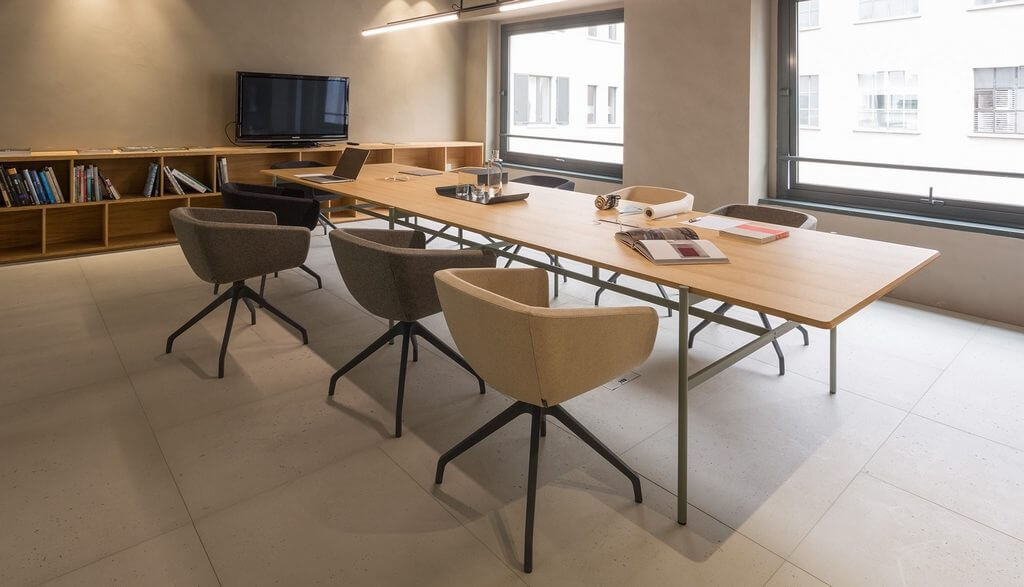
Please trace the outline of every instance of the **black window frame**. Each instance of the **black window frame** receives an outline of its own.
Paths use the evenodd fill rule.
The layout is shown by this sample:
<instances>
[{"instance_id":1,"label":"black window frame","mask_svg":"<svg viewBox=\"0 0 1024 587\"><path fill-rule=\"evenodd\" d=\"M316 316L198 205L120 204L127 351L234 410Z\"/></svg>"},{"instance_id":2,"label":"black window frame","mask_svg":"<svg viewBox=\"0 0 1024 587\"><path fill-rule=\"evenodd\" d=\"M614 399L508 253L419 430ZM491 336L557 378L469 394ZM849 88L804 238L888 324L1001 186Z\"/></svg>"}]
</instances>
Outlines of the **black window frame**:
<instances>
[{"instance_id":1,"label":"black window frame","mask_svg":"<svg viewBox=\"0 0 1024 587\"><path fill-rule=\"evenodd\" d=\"M917 195L800 183L798 161L827 163L832 160L821 158L800 158L799 153L799 122L798 3L802 0L779 0L778 20L777 107L777 170L776 193L768 200L782 200L795 205L821 206L827 209L874 212L889 217L914 222L918 219L924 224L932 224L929 220L948 222L950 227L970 230L972 225L1009 228L1018 231L1024 230L1024 202L1019 206L989 203L943 197L939 199L927 198ZM893 164L884 162L843 162L866 168L938 172L971 171L968 175L1008 177L1016 180L1024 179L1024 174L992 170L953 170L945 168ZM973 114L966 104L964 116Z\"/></svg>"},{"instance_id":2,"label":"black window frame","mask_svg":"<svg viewBox=\"0 0 1024 587\"><path fill-rule=\"evenodd\" d=\"M625 9L610 10L506 24L501 26L500 123L499 150L503 161L508 164L621 182L623 175L623 164L539 155L508 150L510 133L509 41L512 35L576 28L607 25L625 22ZM567 142L614 145L596 141L561 139L546 139ZM623 113L618 112L619 125L624 125ZM615 142L615 146L625 146Z\"/></svg>"}]
</instances>

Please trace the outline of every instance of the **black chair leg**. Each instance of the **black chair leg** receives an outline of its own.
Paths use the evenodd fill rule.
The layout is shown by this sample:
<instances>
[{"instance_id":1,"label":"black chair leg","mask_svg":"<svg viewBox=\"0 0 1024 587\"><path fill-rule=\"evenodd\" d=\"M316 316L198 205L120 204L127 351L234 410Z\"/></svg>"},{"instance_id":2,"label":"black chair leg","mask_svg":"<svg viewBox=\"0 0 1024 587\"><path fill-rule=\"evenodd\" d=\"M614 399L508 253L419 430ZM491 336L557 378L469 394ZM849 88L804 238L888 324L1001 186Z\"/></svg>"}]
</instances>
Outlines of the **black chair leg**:
<instances>
[{"instance_id":1,"label":"black chair leg","mask_svg":"<svg viewBox=\"0 0 1024 587\"><path fill-rule=\"evenodd\" d=\"M421 324L417 322L412 324L412 332L420 336L471 374L478 379L480 394L485 394L486 390L484 381L466 361L463 357L428 330Z\"/></svg>"},{"instance_id":2,"label":"black chair leg","mask_svg":"<svg viewBox=\"0 0 1024 587\"><path fill-rule=\"evenodd\" d=\"M545 416L545 408L538 406L533 406L532 413L529 462L527 492L527 499L524 544L524 573L531 573L533 565L533 540L538 470L539 460L539 444L541 423Z\"/></svg>"},{"instance_id":3,"label":"black chair leg","mask_svg":"<svg viewBox=\"0 0 1024 587\"><path fill-rule=\"evenodd\" d=\"M268 311L290 326L297 330L301 335L304 344L308 344L308 335L306 329L272 305L250 288L244 286L241 291L242 295L248 297L257 303L259 306Z\"/></svg>"},{"instance_id":4,"label":"black chair leg","mask_svg":"<svg viewBox=\"0 0 1024 587\"><path fill-rule=\"evenodd\" d=\"M219 292L220 283L215 283L214 285L214 289L213 291L214 295L217 295Z\"/></svg>"},{"instance_id":5,"label":"black chair leg","mask_svg":"<svg viewBox=\"0 0 1024 587\"><path fill-rule=\"evenodd\" d=\"M304 264L299 266L299 269L307 273L313 277L316 281L318 285L318 289L323 289L322 281L321 277L314 271L308 267Z\"/></svg>"},{"instance_id":6,"label":"black chair leg","mask_svg":"<svg viewBox=\"0 0 1024 587\"><path fill-rule=\"evenodd\" d=\"M542 437L546 437L547 424L546 426L547 419L546 416L545 416L541 418L540 436Z\"/></svg>"},{"instance_id":7,"label":"black chair leg","mask_svg":"<svg viewBox=\"0 0 1024 587\"><path fill-rule=\"evenodd\" d=\"M224 364L228 345L238 302L241 296L241 289L240 285L236 283L231 290L231 303L228 316L219 356L218 369L218 378L224 378Z\"/></svg>"},{"instance_id":8,"label":"black chair leg","mask_svg":"<svg viewBox=\"0 0 1024 587\"><path fill-rule=\"evenodd\" d=\"M265 294L265 289L267 278L266 274L261 277L259 293L260 298L264 298ZM259 305L262 307L262 304Z\"/></svg>"},{"instance_id":9,"label":"black chair leg","mask_svg":"<svg viewBox=\"0 0 1024 587\"><path fill-rule=\"evenodd\" d=\"M331 378L328 396L334 396L337 381L349 371L353 368L389 342L396 336L403 333L405 329L404 323L397 323L365 349L334 373Z\"/></svg>"},{"instance_id":10,"label":"black chair leg","mask_svg":"<svg viewBox=\"0 0 1024 587\"><path fill-rule=\"evenodd\" d=\"M772 340L772 344L778 358L779 364L779 376L785 375L785 358L782 350L777 340ZM765 328L771 329L772 327L768 319L767 315L763 313L758 313Z\"/></svg>"},{"instance_id":11,"label":"black chair leg","mask_svg":"<svg viewBox=\"0 0 1024 587\"><path fill-rule=\"evenodd\" d=\"M796 328L801 332L803 336L804 346L809 346L809 334L805 327L801 325L797 325Z\"/></svg>"},{"instance_id":12,"label":"black chair leg","mask_svg":"<svg viewBox=\"0 0 1024 587\"><path fill-rule=\"evenodd\" d=\"M572 432L628 478L632 484L634 493L634 499L636 503L642 503L642 491L638 475L605 445L588 431L584 426L560 406L554 406L546 409L550 414L562 423Z\"/></svg>"},{"instance_id":13,"label":"black chair leg","mask_svg":"<svg viewBox=\"0 0 1024 587\"><path fill-rule=\"evenodd\" d=\"M169 354L172 350L173 343L176 338L186 331L219 306L232 297L233 293L231 289L222 294L169 336L166 343L165 352Z\"/></svg>"},{"instance_id":14,"label":"black chair leg","mask_svg":"<svg viewBox=\"0 0 1024 587\"><path fill-rule=\"evenodd\" d=\"M418 362L418 350L419 346L415 335L410 335L412 346L412 362Z\"/></svg>"},{"instance_id":15,"label":"black chair leg","mask_svg":"<svg viewBox=\"0 0 1024 587\"><path fill-rule=\"evenodd\" d=\"M710 320L704 319L697 326L693 328L689 334L688 341L688 348L692 348L697 334L712 323ZM732 306L732 304L724 303L714 310L714 314L725 314Z\"/></svg>"},{"instance_id":16,"label":"black chair leg","mask_svg":"<svg viewBox=\"0 0 1024 587\"><path fill-rule=\"evenodd\" d=\"M445 467L448 463L468 450L519 416L530 411L532 405L517 401L439 457L435 477L435 484L442 484Z\"/></svg>"},{"instance_id":17,"label":"black chair leg","mask_svg":"<svg viewBox=\"0 0 1024 587\"><path fill-rule=\"evenodd\" d=\"M242 300L244 302L250 313L251 325L256 325L256 317L255 308L251 300L247 297L243 297Z\"/></svg>"},{"instance_id":18,"label":"black chair leg","mask_svg":"<svg viewBox=\"0 0 1024 587\"><path fill-rule=\"evenodd\" d=\"M412 328L410 323L402 323L404 327L401 356L395 418L395 437L400 438L402 434L402 416L407 367L410 343L411 333Z\"/></svg>"}]
</instances>

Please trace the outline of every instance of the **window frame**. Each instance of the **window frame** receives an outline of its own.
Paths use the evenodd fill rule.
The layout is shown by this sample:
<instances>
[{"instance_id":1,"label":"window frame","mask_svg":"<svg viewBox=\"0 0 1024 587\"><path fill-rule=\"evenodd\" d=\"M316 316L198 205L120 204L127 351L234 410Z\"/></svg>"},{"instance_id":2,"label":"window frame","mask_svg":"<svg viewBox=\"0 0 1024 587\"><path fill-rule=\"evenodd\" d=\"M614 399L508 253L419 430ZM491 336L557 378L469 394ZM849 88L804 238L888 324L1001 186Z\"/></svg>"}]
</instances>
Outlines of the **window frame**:
<instances>
[{"instance_id":1,"label":"window frame","mask_svg":"<svg viewBox=\"0 0 1024 587\"><path fill-rule=\"evenodd\" d=\"M499 107L499 148L503 163L608 180L616 182L621 181L623 176L623 164L559 157L512 151L508 149L510 134L510 121L509 53L509 42L512 35L614 24L626 22L624 8L557 17L501 25ZM551 140L595 144L607 144L588 140L546 139ZM623 123L619 112L619 126ZM615 42L622 43L621 39Z\"/></svg>"},{"instance_id":2,"label":"window frame","mask_svg":"<svg viewBox=\"0 0 1024 587\"><path fill-rule=\"evenodd\" d=\"M819 206L839 211L848 210L852 213L869 212L911 222L941 221L944 226L972 230L971 225L1009 228L1018 231L1024 230L1024 204L1016 206L946 198L932 200L916 195L800 183L799 174L799 149L799 123L798 0L779 0L777 31L778 46L776 71L777 95L776 179L775 194L768 200L783 200L798 205ZM893 165L875 162L857 162L866 168L890 168L925 171L943 171L943 168L923 168L906 165ZM1001 175L1024 178L1024 174L994 172ZM828 162L826 158L815 162Z\"/></svg>"}]
</instances>

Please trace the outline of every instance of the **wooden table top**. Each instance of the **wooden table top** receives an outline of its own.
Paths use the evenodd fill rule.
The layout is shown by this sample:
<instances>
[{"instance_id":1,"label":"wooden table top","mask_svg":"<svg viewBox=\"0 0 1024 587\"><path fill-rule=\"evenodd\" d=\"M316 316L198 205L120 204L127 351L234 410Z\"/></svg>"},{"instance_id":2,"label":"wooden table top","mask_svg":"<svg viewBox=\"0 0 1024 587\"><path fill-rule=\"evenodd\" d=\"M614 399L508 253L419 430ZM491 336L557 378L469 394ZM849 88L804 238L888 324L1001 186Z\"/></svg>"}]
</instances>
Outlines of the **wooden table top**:
<instances>
[{"instance_id":1,"label":"wooden table top","mask_svg":"<svg viewBox=\"0 0 1024 587\"><path fill-rule=\"evenodd\" d=\"M434 187L458 183L456 173L422 177L401 174L405 182L385 180L410 167L394 164L365 165L357 181L337 184L316 184L294 177L298 174L318 173L319 169L263 170L265 174L415 215L595 266L676 288L686 286L694 293L820 328L833 328L913 275L940 255L934 250L802 229L790 229L790 238L763 245L718 236L717 231L687 224L703 238L713 241L731 259L729 264L656 266L612 237L619 227L597 219L616 219L615 211L596 211L592 195L512 183L512 191L528 191L530 195L526 201L486 206L436 195ZM681 226L686 219L704 214L692 213L649 222L638 214L622 218L624 223L644 227Z\"/></svg>"}]
</instances>

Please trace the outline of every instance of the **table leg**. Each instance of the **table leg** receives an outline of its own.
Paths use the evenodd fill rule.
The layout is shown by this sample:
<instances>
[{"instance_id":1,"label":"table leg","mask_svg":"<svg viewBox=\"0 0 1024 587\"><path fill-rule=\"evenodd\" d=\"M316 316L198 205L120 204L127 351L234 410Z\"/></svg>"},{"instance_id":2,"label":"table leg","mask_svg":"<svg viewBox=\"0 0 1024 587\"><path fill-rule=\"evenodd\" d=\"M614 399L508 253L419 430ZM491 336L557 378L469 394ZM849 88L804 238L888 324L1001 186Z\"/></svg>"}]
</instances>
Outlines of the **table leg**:
<instances>
[{"instance_id":1,"label":"table leg","mask_svg":"<svg viewBox=\"0 0 1024 587\"><path fill-rule=\"evenodd\" d=\"M838 388L837 383L837 328L832 328L830 331L830 352L829 375L829 393L833 395L837 393Z\"/></svg>"},{"instance_id":2,"label":"table leg","mask_svg":"<svg viewBox=\"0 0 1024 587\"><path fill-rule=\"evenodd\" d=\"M679 290L679 308L678 317L679 321L678 346L678 395L677 402L678 413L677 478L677 522L682 525L687 523L687 477L688 407L687 403L689 383L688 364L688 331L689 305L688 288L682 286Z\"/></svg>"},{"instance_id":3,"label":"table leg","mask_svg":"<svg viewBox=\"0 0 1024 587\"><path fill-rule=\"evenodd\" d=\"M397 214L395 208L389 208L389 215L388 219L389 223L389 229L394 231L395 227L395 223Z\"/></svg>"}]
</instances>

